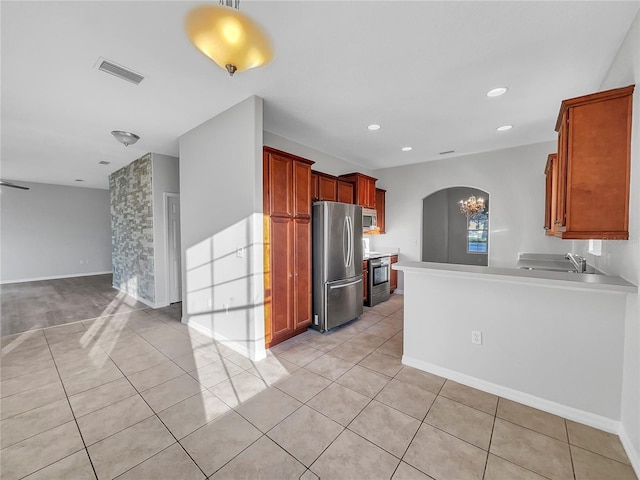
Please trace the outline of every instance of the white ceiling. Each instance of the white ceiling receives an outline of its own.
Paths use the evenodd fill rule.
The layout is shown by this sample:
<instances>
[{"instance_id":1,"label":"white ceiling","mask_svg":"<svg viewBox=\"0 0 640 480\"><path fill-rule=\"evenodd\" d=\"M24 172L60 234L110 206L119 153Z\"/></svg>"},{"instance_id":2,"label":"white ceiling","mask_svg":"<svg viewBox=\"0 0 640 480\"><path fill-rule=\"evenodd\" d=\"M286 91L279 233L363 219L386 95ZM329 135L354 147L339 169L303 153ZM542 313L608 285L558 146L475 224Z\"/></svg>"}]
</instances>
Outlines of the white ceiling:
<instances>
[{"instance_id":1,"label":"white ceiling","mask_svg":"<svg viewBox=\"0 0 640 480\"><path fill-rule=\"evenodd\" d=\"M618 48L640 6L640 2L555 1L513 2L253 1L241 1L240 9L260 22L272 37L277 56L269 66L237 74L233 78L196 50L185 37L182 20L196 2L139 1L59 2L1 1L2 79L2 178L108 189L108 174L150 151L178 156L178 136L253 94L265 98L265 129L369 169L382 168L443 158L438 152L456 150L450 157L555 139L554 124L561 100L597 91ZM146 76L139 87L94 69L101 56ZM126 148L111 137L110 130L128 130L143 137L136 145ZM503 97L488 99L485 92L497 86L509 86L509 92ZM514 124L512 131L497 133L496 126ZM366 126L378 122L383 129L371 133ZM408 144L414 148L410 153L399 150ZM109 166L97 165L102 160L112 162Z\"/></svg>"}]
</instances>

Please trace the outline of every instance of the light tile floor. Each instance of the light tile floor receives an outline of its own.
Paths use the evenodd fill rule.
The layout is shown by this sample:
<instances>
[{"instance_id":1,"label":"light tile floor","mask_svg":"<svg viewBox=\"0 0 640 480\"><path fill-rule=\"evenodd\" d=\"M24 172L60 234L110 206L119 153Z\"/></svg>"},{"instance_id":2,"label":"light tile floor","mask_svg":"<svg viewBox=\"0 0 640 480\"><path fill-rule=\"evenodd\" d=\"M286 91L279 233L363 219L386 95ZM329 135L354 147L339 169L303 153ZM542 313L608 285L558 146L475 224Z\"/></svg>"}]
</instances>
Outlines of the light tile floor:
<instances>
[{"instance_id":1,"label":"light tile floor","mask_svg":"<svg viewBox=\"0 0 640 480\"><path fill-rule=\"evenodd\" d=\"M360 319L323 336L311 330L273 348L266 360L254 363L178 322L179 308L133 311L2 338L0 450L2 479L202 479L206 478L339 479L534 480L636 479L618 437L402 365L403 297L395 294L388 302L367 310Z\"/></svg>"}]
</instances>

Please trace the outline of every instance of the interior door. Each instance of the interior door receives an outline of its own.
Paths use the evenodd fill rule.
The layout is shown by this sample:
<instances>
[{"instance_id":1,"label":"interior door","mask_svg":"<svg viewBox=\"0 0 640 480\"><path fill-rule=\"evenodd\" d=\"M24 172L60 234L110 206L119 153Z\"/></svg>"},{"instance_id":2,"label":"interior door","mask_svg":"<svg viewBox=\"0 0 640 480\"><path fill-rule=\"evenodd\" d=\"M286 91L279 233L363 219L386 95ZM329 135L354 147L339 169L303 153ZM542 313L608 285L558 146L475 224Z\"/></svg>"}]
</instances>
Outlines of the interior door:
<instances>
[{"instance_id":1,"label":"interior door","mask_svg":"<svg viewBox=\"0 0 640 480\"><path fill-rule=\"evenodd\" d=\"M180 199L179 195L176 194L167 196L167 231L168 235L167 242L167 250L168 300L169 304L182 301L181 280L181 255L180 232Z\"/></svg>"}]
</instances>

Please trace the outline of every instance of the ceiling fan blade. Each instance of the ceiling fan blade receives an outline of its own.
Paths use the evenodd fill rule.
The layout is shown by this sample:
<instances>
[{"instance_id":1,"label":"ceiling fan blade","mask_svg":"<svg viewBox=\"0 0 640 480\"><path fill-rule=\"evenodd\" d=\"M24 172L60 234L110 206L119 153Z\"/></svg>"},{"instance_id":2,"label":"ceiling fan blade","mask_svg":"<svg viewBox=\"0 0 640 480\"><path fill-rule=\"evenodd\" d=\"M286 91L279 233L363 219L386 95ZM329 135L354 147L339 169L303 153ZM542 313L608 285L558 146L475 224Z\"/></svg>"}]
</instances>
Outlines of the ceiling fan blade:
<instances>
[{"instance_id":1,"label":"ceiling fan blade","mask_svg":"<svg viewBox=\"0 0 640 480\"><path fill-rule=\"evenodd\" d=\"M30 190L30 187L14 184L13 183L0 180L0 186L5 186L13 188L15 188L23 190Z\"/></svg>"}]
</instances>

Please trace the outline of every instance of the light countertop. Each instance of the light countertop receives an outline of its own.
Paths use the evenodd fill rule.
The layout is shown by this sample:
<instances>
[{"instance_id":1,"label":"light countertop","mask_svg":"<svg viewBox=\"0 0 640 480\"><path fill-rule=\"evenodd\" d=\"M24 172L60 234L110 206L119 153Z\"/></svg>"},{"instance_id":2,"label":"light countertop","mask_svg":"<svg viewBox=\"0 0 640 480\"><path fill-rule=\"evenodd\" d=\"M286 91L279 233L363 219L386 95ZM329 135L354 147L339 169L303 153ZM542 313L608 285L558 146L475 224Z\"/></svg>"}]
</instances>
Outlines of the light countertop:
<instances>
[{"instance_id":1,"label":"light countertop","mask_svg":"<svg viewBox=\"0 0 640 480\"><path fill-rule=\"evenodd\" d=\"M551 271L478 266L427 262L407 261L402 261L392 265L392 269L410 272L421 272L438 275L473 277L482 277L486 276L487 280L516 282L550 286L552 285L564 288L569 288L608 291L614 293L638 293L637 286L620 277L600 274L585 274Z\"/></svg>"}]
</instances>

